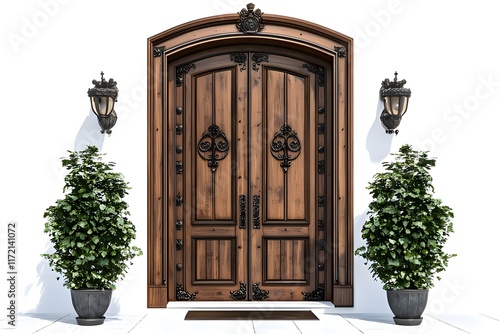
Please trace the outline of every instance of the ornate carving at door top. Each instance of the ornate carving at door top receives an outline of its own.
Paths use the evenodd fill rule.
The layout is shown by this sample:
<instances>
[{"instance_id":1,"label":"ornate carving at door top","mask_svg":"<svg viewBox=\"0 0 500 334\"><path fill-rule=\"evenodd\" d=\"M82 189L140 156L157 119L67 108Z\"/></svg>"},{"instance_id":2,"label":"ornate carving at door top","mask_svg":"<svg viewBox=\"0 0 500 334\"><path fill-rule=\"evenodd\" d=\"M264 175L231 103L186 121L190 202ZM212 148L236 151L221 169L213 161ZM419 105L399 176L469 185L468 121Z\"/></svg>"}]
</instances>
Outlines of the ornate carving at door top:
<instances>
[{"instance_id":1,"label":"ornate carving at door top","mask_svg":"<svg viewBox=\"0 0 500 334\"><path fill-rule=\"evenodd\" d=\"M237 23L236 26L239 31L245 33L254 33L259 32L263 29L265 25L263 22L262 17L264 13L259 9L254 10L255 6L253 3L249 3L246 9L244 8L239 12L240 18Z\"/></svg>"}]
</instances>

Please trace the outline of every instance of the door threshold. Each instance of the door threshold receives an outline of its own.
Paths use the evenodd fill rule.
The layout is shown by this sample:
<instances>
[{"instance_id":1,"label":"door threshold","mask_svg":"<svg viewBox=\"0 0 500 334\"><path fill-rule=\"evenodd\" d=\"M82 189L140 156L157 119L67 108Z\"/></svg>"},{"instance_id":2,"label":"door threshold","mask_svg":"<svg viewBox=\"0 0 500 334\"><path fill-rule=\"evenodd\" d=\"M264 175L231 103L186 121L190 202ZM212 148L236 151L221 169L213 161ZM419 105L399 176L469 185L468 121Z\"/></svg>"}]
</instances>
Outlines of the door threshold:
<instances>
[{"instance_id":1,"label":"door threshold","mask_svg":"<svg viewBox=\"0 0 500 334\"><path fill-rule=\"evenodd\" d=\"M234 309L243 310L314 310L320 313L327 313L335 308L334 304L329 301L292 301L288 302L278 301L172 301L168 303L166 307L170 309L180 309L201 310L205 309L216 310Z\"/></svg>"}]
</instances>

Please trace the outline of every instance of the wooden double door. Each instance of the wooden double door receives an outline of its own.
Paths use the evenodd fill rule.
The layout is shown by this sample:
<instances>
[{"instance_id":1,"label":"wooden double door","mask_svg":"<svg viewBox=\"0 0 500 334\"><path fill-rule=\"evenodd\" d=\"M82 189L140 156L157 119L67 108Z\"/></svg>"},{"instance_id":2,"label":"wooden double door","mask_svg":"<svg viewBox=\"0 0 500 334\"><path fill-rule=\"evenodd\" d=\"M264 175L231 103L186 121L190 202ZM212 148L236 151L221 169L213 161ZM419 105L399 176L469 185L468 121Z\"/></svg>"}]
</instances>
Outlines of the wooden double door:
<instances>
[{"instance_id":1,"label":"wooden double door","mask_svg":"<svg viewBox=\"0 0 500 334\"><path fill-rule=\"evenodd\" d=\"M328 209L324 203L331 190L326 183L325 168L333 161L327 155L328 139L327 110L332 103L324 93L333 69L327 63L314 57L269 46L241 47L200 52L169 63L167 95L175 114L169 120L169 142L175 143L175 173L169 168L163 169L176 205L171 204L172 219L167 227L170 234L168 273L175 286L177 300L325 300L325 287L332 284L328 270L331 266L329 228Z\"/></svg>"}]
</instances>

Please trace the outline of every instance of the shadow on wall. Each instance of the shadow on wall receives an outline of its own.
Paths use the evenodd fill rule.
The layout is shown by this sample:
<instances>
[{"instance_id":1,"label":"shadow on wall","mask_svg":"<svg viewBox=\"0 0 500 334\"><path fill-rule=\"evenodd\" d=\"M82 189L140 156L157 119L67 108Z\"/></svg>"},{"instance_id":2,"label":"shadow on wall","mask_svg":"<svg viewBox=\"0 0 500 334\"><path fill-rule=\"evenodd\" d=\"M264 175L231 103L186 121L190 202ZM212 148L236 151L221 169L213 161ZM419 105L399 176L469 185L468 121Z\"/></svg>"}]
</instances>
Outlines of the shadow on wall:
<instances>
[{"instance_id":1,"label":"shadow on wall","mask_svg":"<svg viewBox=\"0 0 500 334\"><path fill-rule=\"evenodd\" d=\"M365 260L359 256L355 255L354 259L355 265L355 271L354 275L355 279L355 292L356 290L355 299L356 312L377 313L391 313L390 309L387 303L387 299L385 290L383 290L381 282L375 280L369 270L369 266L365 264ZM368 209L365 209L362 213L355 217L354 222L354 249L365 244L365 242L361 236L361 230L365 222L369 218Z\"/></svg>"},{"instance_id":2,"label":"shadow on wall","mask_svg":"<svg viewBox=\"0 0 500 334\"><path fill-rule=\"evenodd\" d=\"M378 105L376 109L375 118L366 139L366 148L369 153L371 162L378 163L382 162L389 154L391 149L392 135L386 134L380 120L380 115L383 109L383 105L382 101L378 98Z\"/></svg>"},{"instance_id":3,"label":"shadow on wall","mask_svg":"<svg viewBox=\"0 0 500 334\"><path fill-rule=\"evenodd\" d=\"M38 282L30 284L26 287L25 296L32 298L39 295L38 304L29 312L40 313L55 312L53 313L70 312L73 310L69 290L63 287L63 280L62 276L58 281L59 274L53 271L49 265L48 261L40 257L40 261L36 268L38 275ZM54 251L49 241L47 241L46 251L43 253L50 253Z\"/></svg>"},{"instance_id":4,"label":"shadow on wall","mask_svg":"<svg viewBox=\"0 0 500 334\"><path fill-rule=\"evenodd\" d=\"M89 109L89 115L85 119L79 131L76 136L74 146L74 150L79 151L85 149L88 145L92 145L97 147L101 152L103 145L104 139L104 135L100 131L100 127L97 118L93 112Z\"/></svg>"},{"instance_id":5,"label":"shadow on wall","mask_svg":"<svg viewBox=\"0 0 500 334\"><path fill-rule=\"evenodd\" d=\"M41 258L41 260L37 266L38 282L28 285L25 292L25 296L32 298L36 298L37 294L39 297L39 301L37 305L27 313L75 313L72 303L70 290L63 286L64 278L60 274L53 271L46 259ZM115 296L113 295L111 303L108 312L113 313L119 313L120 307ZM55 252L49 240L44 253L50 253Z\"/></svg>"}]
</instances>

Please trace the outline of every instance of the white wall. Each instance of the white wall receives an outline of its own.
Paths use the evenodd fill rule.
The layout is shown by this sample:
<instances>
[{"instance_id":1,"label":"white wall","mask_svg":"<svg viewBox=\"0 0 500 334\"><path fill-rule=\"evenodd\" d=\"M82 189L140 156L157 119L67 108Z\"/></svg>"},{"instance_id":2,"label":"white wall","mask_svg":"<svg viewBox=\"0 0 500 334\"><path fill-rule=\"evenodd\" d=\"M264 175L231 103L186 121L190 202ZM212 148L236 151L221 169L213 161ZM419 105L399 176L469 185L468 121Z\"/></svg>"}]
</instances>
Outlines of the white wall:
<instances>
[{"instance_id":1,"label":"white wall","mask_svg":"<svg viewBox=\"0 0 500 334\"><path fill-rule=\"evenodd\" d=\"M429 150L439 161L433 172L437 195L455 211L455 233L448 242L448 251L459 253L431 293L427 311L435 313L478 311L497 307L498 293L489 291L494 284L499 228L497 211L500 183L497 171L500 112L500 45L497 34L500 30L500 21L492 1L371 0L345 1L334 0L284 1L259 1L255 5L265 13L297 17L328 27L355 38L354 143L355 165L354 206L355 247L361 245L360 232L370 198L365 188L374 173L381 169L380 163L405 143ZM88 144L98 145L117 166L133 187L128 198L133 219L138 229L137 245L146 250L146 41L148 37L184 22L207 16L239 12L247 1L226 0L195 0L178 2L154 0L129 1L11 0L0 3L0 101L2 105L0 117L0 209L1 255L6 251L6 222L18 222L19 312L68 312L71 308L69 294L39 254L50 249L48 238L43 232L43 211L61 196L64 172L60 166L60 158L69 150L82 148ZM378 96L381 80L392 77L396 69L412 91L408 112L401 123L399 136L386 135L378 119L381 108ZM90 109L86 92L101 71L118 82L120 93L116 107L119 118L111 136L103 136ZM146 304L146 255L135 261L125 281L119 283L110 312L129 313L144 309ZM380 282L374 282L362 260L355 258L355 312L388 312ZM4 296L5 280L1 279L0 295Z\"/></svg>"}]
</instances>

